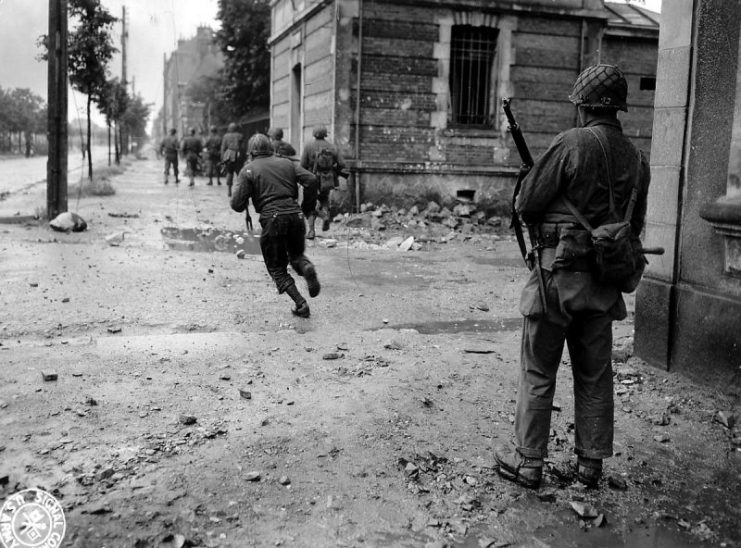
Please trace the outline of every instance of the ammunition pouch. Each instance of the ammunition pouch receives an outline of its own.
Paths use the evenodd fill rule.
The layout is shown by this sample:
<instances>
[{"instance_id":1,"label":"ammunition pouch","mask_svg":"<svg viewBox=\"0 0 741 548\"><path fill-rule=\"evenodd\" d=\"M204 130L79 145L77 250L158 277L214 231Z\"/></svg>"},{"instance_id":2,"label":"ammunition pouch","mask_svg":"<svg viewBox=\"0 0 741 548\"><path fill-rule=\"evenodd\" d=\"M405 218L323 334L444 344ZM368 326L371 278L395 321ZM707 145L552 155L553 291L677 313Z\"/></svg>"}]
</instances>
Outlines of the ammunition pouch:
<instances>
[{"instance_id":1,"label":"ammunition pouch","mask_svg":"<svg viewBox=\"0 0 741 548\"><path fill-rule=\"evenodd\" d=\"M541 223L538 228L538 244L542 249L541 260L543 268L550 270L561 270L583 272L588 272L592 270L592 259L593 249L590 233L577 224L571 223Z\"/></svg>"}]
</instances>

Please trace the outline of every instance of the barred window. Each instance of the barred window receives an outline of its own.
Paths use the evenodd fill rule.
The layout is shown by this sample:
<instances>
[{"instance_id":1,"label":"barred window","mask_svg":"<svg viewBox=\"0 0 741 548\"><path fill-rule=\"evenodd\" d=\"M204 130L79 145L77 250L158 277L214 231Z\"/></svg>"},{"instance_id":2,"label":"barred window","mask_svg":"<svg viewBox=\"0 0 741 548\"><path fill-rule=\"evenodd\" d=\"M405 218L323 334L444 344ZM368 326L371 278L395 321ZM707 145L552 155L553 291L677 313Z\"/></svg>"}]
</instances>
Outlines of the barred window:
<instances>
[{"instance_id":1,"label":"barred window","mask_svg":"<svg viewBox=\"0 0 741 548\"><path fill-rule=\"evenodd\" d=\"M477 27L466 25L454 25L452 28L450 70L451 114L453 124L489 127L491 123L492 96L494 71L493 67L498 33L497 29L486 27Z\"/></svg>"}]
</instances>

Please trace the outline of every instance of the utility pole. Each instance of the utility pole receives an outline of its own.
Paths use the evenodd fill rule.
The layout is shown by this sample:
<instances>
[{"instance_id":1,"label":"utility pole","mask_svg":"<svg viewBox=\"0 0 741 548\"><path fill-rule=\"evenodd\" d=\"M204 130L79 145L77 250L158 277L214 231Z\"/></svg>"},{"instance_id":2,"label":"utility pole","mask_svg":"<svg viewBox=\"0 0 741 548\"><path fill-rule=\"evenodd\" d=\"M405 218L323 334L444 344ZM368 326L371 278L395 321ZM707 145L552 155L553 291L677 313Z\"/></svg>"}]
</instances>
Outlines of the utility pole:
<instances>
[{"instance_id":1,"label":"utility pole","mask_svg":"<svg viewBox=\"0 0 741 548\"><path fill-rule=\"evenodd\" d=\"M168 91L168 73L167 69L168 65L167 60L167 54L163 53L163 97L163 112L162 123L163 137L168 135L167 113Z\"/></svg>"},{"instance_id":2,"label":"utility pole","mask_svg":"<svg viewBox=\"0 0 741 548\"><path fill-rule=\"evenodd\" d=\"M126 6L122 6L122 28L121 41L122 63L122 76L121 78L124 89L127 90L127 41L128 37L126 15ZM121 143L121 147L125 154L128 154L128 136L122 128Z\"/></svg>"},{"instance_id":3,"label":"utility pole","mask_svg":"<svg viewBox=\"0 0 741 548\"><path fill-rule=\"evenodd\" d=\"M67 0L49 0L49 25L47 41L48 59L48 127L47 132L48 142L47 179L47 216L50 220L68 209L67 196L67 150L68 146L67 125L67 74L68 70L67 57Z\"/></svg>"}]
</instances>

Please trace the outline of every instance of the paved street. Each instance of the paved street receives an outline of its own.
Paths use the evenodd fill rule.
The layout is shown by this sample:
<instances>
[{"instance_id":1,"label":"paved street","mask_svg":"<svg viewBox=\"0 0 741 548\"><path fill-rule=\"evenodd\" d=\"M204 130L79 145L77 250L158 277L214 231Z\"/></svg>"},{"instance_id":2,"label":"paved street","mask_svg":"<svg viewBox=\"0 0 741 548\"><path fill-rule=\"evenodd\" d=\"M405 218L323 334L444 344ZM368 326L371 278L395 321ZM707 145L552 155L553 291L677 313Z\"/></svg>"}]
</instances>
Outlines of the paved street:
<instances>
[{"instance_id":1,"label":"paved street","mask_svg":"<svg viewBox=\"0 0 741 548\"><path fill-rule=\"evenodd\" d=\"M520 341L519 293L527 273L507 229L457 233L444 244L430 226L372 231L359 215L353 222L336 223L307 247L323 285L307 320L292 317L288 298L278 295L257 252L257 237L244 233L244 216L229 210L224 186L163 185L158 161L129 161L126 173L114 178L115 196L82 198L76 210L89 224L88 232L67 234L50 231L46 224L0 225L0 306L0 432L0 500L25 487L40 486L60 499L68 521L64 547L225 546L572 547L576 546L645 547L740 546L741 453L736 449L738 430L718 422L718 413L739 417L738 393L700 386L631 358L633 318L615 325L616 456L606 462L606 476L596 491L583 490L574 479L572 388L567 355L559 378L545 485L534 492L502 480L493 469L493 446L511 441ZM42 185L0 201L2 209L27 210L44 201ZM422 249L404 252L375 245L414 234ZM576 515L574 503L587 504L606 519L601 523ZM232 248L241 236L246 258L238 259ZM58 374L56 380L44 381L41 372Z\"/></svg>"},{"instance_id":2,"label":"paved street","mask_svg":"<svg viewBox=\"0 0 741 548\"><path fill-rule=\"evenodd\" d=\"M46 182L47 156L36 156L28 158L20 156L1 156L0 161L0 171L3 175L0 179L0 196L4 196L21 191L35 184ZM81 153L78 149L72 149L68 156L69 182L74 183L82 173L86 173L87 160L83 161ZM91 149L94 165L107 165L107 147L95 146Z\"/></svg>"}]
</instances>

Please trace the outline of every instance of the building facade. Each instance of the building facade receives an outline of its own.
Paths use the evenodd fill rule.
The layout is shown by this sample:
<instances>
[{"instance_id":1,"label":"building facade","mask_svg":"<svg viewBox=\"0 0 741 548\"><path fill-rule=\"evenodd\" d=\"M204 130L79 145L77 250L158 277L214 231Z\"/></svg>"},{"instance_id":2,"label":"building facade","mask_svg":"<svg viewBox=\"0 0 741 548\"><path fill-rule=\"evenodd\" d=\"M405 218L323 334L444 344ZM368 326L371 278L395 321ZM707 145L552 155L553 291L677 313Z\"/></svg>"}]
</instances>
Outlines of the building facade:
<instances>
[{"instance_id":1,"label":"building facade","mask_svg":"<svg viewBox=\"0 0 741 548\"><path fill-rule=\"evenodd\" d=\"M164 99L161 122L165 135L169 129L175 128L181 136L185 134L190 126L203 131L208 124L208 105L204 103L197 103L189 100L186 91L189 84L203 77L215 76L223 64L223 56L214 42L214 31L208 27L202 26L197 29L196 37L178 40L178 48L169 55L165 54L163 79L164 83Z\"/></svg>"},{"instance_id":2,"label":"building facade","mask_svg":"<svg viewBox=\"0 0 741 548\"><path fill-rule=\"evenodd\" d=\"M656 93L651 160L652 177L645 239L648 245L661 245L667 250L664 256L651 259L636 298L635 351L638 356L660 367L684 372L698 380L729 386L741 384L741 177L741 49L739 45L741 5L738 0L672 0L663 4Z\"/></svg>"},{"instance_id":3,"label":"building facade","mask_svg":"<svg viewBox=\"0 0 741 548\"><path fill-rule=\"evenodd\" d=\"M544 150L556 134L576 124L576 111L567 98L577 74L585 67L598 62L618 64L626 73L630 88L629 113L623 117L627 133L647 152L650 147L652 111L659 26L656 15L636 7L591 0L274 0L272 7L271 125L283 128L288 140L299 149L311 138L312 128L324 124L352 166L352 204L369 201L408 205L430 199L454 199L460 193L493 210L506 208L519 162L500 109L501 99L508 96L534 155Z\"/></svg>"}]
</instances>

